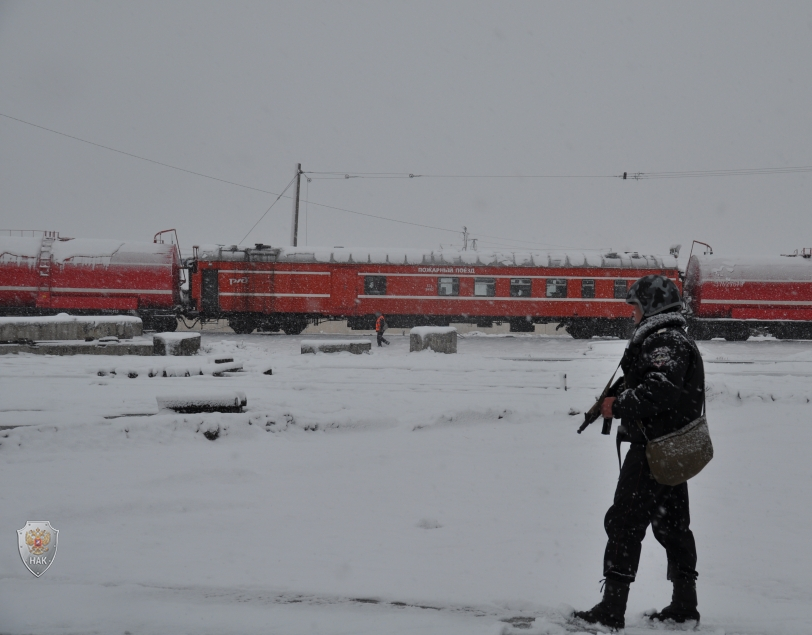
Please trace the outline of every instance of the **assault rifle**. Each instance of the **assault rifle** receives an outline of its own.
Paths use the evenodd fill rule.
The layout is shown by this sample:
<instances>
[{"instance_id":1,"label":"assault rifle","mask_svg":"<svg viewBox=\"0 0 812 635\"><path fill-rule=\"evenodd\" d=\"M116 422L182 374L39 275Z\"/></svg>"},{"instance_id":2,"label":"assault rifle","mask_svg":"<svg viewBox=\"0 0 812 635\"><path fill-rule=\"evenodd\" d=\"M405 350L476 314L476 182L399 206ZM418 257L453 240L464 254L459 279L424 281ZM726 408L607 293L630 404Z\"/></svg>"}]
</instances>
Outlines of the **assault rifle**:
<instances>
[{"instance_id":1,"label":"assault rifle","mask_svg":"<svg viewBox=\"0 0 812 635\"><path fill-rule=\"evenodd\" d=\"M601 416L601 406L604 400L608 397L615 397L622 391L625 377L621 377L614 381L615 375L617 371L615 371L598 399L584 415L584 421L577 431L578 434L582 433L587 427ZM612 418L604 418L601 433L604 435L610 435L612 423Z\"/></svg>"}]
</instances>

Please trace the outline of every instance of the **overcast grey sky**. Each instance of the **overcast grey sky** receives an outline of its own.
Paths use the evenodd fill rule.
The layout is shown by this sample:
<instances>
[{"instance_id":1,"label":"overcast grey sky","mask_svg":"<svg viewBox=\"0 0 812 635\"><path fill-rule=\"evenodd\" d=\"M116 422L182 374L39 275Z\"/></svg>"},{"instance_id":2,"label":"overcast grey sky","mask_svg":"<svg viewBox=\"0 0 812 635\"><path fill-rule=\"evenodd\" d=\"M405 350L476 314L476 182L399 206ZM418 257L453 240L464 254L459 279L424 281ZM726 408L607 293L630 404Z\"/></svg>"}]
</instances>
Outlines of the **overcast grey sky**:
<instances>
[{"instance_id":1,"label":"overcast grey sky","mask_svg":"<svg viewBox=\"0 0 812 635\"><path fill-rule=\"evenodd\" d=\"M465 224L483 248L502 245L637 250L664 254L671 244L705 240L719 253L781 253L812 244L812 173L632 181L606 177L620 173L812 166L812 2L432 2L0 2L0 113L154 160L277 193L291 180L296 161L307 171L384 172L436 175L592 175L603 178L488 179L481 178L349 179L302 181L302 197L319 203L459 231ZM149 240L155 231L176 226L184 248L197 243L238 243L276 197L195 176L105 150L0 117L0 227L59 230L63 235ZM460 244L458 233L392 223L303 203L300 244L414 247ZM291 203L282 198L246 241L288 244Z\"/></svg>"}]
</instances>

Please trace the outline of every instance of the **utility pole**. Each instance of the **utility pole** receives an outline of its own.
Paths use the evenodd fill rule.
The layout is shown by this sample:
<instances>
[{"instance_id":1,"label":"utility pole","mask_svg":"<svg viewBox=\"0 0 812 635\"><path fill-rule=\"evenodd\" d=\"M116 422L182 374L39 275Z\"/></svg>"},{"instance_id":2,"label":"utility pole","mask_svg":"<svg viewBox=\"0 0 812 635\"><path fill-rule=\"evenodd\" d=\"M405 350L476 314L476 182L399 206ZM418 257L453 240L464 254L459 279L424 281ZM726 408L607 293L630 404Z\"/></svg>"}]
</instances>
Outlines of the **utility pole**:
<instances>
[{"instance_id":1,"label":"utility pole","mask_svg":"<svg viewBox=\"0 0 812 635\"><path fill-rule=\"evenodd\" d=\"M299 210L300 186L300 179L302 172L301 167L301 163L296 163L296 175L295 192L293 198L293 214L291 230L291 240L292 246L296 247L297 245L298 230Z\"/></svg>"},{"instance_id":2,"label":"utility pole","mask_svg":"<svg viewBox=\"0 0 812 635\"><path fill-rule=\"evenodd\" d=\"M463 250L467 252L468 240L468 231L466 226L463 226Z\"/></svg>"}]
</instances>

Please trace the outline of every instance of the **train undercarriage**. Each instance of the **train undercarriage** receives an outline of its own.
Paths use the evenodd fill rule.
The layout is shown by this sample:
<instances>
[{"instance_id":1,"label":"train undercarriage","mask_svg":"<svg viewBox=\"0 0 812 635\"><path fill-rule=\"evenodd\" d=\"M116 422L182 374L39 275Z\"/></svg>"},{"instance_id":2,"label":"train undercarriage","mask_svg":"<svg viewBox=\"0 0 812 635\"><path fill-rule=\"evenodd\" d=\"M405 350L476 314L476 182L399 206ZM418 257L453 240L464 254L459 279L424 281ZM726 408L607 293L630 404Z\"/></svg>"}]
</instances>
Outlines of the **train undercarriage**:
<instances>
[{"instance_id":1,"label":"train undercarriage","mask_svg":"<svg viewBox=\"0 0 812 635\"><path fill-rule=\"evenodd\" d=\"M631 335L634 329L633 321L629 318L614 319L604 318L568 318L561 321L558 328L565 328L568 333L575 339L589 339L595 336L602 337L617 337L621 339L628 339Z\"/></svg>"},{"instance_id":2,"label":"train undercarriage","mask_svg":"<svg viewBox=\"0 0 812 635\"><path fill-rule=\"evenodd\" d=\"M175 312L164 310L143 310L127 311L96 309L59 309L24 307L9 307L1 310L0 315L6 317L40 317L53 316L65 313L76 316L123 315L130 315L141 318L144 330L152 330L162 332L174 332L177 328L180 308Z\"/></svg>"},{"instance_id":3,"label":"train undercarriage","mask_svg":"<svg viewBox=\"0 0 812 635\"><path fill-rule=\"evenodd\" d=\"M395 329L403 329L421 326L448 326L453 323L474 325L480 328L489 328L495 325L508 324L510 333L533 333L536 324L555 324L577 339L588 339L594 336L628 338L634 329L631 319L581 318L554 319L547 317L522 317L450 315L395 315L386 315L387 327ZM268 332L283 332L289 335L298 335L309 325L314 325L329 321L345 321L350 330L374 330L376 318L375 314L356 316L326 316L319 314L303 314L221 313L216 315L202 316L196 315L188 317L199 318L204 322L224 319L236 334L249 334L255 331Z\"/></svg>"},{"instance_id":4,"label":"train undercarriage","mask_svg":"<svg viewBox=\"0 0 812 635\"><path fill-rule=\"evenodd\" d=\"M716 338L722 338L728 341L745 341L752 336L763 336L770 335L780 340L797 339L812 339L812 324L804 321L772 320L758 320L704 319L689 318L688 332L693 339L701 341Z\"/></svg>"}]
</instances>

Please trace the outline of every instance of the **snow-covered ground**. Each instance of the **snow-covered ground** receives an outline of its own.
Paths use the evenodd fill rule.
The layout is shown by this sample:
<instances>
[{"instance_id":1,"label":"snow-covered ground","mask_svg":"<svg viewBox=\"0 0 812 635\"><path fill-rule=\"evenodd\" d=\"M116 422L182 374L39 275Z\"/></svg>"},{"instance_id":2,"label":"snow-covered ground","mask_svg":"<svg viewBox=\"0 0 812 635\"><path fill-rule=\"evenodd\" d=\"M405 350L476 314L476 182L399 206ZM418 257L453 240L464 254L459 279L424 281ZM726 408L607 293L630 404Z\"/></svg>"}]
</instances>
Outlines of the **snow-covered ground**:
<instances>
[{"instance_id":1,"label":"snow-covered ground","mask_svg":"<svg viewBox=\"0 0 812 635\"><path fill-rule=\"evenodd\" d=\"M1 431L0 633L375 633L560 633L560 605L590 608L599 598L604 518L618 474L613 439L600 435L600 421L578 436L581 418L568 412L587 408L613 371L625 343L615 340L576 341L564 336L460 336L457 355L408 352L409 339L390 331L391 346L367 354L300 355L300 336L204 334L200 358L135 358L8 356L0 357L0 426L21 426ZM709 383L708 414L717 457L691 484L693 524L699 551L699 594L703 633L808 635L812 630L812 462L812 343L765 340L743 343L701 342ZM669 603L663 549L648 535L627 615L627 634L647 633L641 612ZM16 531L28 520L49 520L60 532L55 563L40 579L33 577L20 562ZM204 394L242 390L249 400L245 414L180 415L158 410L156 395ZM232 357L244 371L214 377L213 359ZM527 630L499 621L512 617L536 617ZM172 371L173 367L206 368L204 375ZM154 372L156 365L171 367L166 377Z\"/></svg>"}]
</instances>

